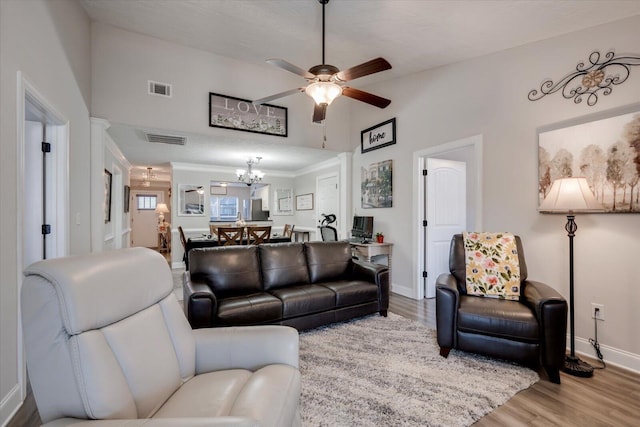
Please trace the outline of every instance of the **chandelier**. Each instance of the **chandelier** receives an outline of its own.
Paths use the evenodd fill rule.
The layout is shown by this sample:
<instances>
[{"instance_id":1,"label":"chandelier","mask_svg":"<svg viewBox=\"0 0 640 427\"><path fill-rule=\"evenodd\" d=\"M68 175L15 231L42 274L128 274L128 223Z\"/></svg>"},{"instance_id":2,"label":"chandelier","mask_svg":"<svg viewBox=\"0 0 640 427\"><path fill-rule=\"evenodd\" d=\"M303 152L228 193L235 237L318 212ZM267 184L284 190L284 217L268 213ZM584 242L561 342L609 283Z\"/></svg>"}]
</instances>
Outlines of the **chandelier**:
<instances>
[{"instance_id":1,"label":"chandelier","mask_svg":"<svg viewBox=\"0 0 640 427\"><path fill-rule=\"evenodd\" d=\"M258 170L254 170L252 167L259 164L262 157L256 157L255 161L251 159L247 161L247 170L241 169L237 169L238 181L242 182L248 185L251 185L257 182L261 182L264 176L262 172Z\"/></svg>"},{"instance_id":2,"label":"chandelier","mask_svg":"<svg viewBox=\"0 0 640 427\"><path fill-rule=\"evenodd\" d=\"M146 173L143 173L143 179L142 186L145 187L149 187L151 183L151 181L155 179L155 175L151 167L147 167L147 169Z\"/></svg>"}]
</instances>

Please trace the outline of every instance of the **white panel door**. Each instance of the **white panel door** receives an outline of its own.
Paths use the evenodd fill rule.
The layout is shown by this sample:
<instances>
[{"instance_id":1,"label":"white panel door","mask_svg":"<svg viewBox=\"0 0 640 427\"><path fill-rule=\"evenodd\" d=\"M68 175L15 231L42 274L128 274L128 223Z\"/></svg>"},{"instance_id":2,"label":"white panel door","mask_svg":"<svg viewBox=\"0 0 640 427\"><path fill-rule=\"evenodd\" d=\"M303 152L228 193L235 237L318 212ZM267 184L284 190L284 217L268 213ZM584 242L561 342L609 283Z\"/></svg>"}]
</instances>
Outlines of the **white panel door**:
<instances>
[{"instance_id":1,"label":"white panel door","mask_svg":"<svg viewBox=\"0 0 640 427\"><path fill-rule=\"evenodd\" d=\"M435 298L435 281L439 274L449 272L449 255L450 243L452 236L465 230L466 226L466 163L429 158L427 160L426 193L425 197L427 218L426 237L426 267L427 275L425 298Z\"/></svg>"},{"instance_id":2,"label":"white panel door","mask_svg":"<svg viewBox=\"0 0 640 427\"><path fill-rule=\"evenodd\" d=\"M25 267L36 261L43 259L44 247L44 241L42 233L43 215L43 171L42 158L43 124L35 121L25 121L24 136L25 144L24 148L25 156L24 191L24 211L23 263Z\"/></svg>"},{"instance_id":3,"label":"white panel door","mask_svg":"<svg viewBox=\"0 0 640 427\"><path fill-rule=\"evenodd\" d=\"M131 191L132 198L130 206L131 218L131 247L145 247L154 248L158 246L158 214L153 210L137 209L137 196L151 195L157 197L157 203L163 202L162 197L162 192L154 191Z\"/></svg>"}]
</instances>

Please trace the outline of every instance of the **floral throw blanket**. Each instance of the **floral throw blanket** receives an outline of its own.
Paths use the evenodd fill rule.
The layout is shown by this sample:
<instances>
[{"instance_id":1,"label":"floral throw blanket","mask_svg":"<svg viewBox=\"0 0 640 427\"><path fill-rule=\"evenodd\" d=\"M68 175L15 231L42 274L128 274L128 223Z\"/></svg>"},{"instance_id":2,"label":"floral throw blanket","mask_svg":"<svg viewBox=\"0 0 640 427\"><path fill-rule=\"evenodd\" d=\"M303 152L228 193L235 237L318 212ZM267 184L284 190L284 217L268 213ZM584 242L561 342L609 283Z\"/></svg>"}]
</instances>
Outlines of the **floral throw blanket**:
<instances>
[{"instance_id":1,"label":"floral throw blanket","mask_svg":"<svg viewBox=\"0 0 640 427\"><path fill-rule=\"evenodd\" d=\"M510 233L463 232L466 266L466 294L512 300L518 300L520 296L520 273L517 248L514 235Z\"/></svg>"}]
</instances>

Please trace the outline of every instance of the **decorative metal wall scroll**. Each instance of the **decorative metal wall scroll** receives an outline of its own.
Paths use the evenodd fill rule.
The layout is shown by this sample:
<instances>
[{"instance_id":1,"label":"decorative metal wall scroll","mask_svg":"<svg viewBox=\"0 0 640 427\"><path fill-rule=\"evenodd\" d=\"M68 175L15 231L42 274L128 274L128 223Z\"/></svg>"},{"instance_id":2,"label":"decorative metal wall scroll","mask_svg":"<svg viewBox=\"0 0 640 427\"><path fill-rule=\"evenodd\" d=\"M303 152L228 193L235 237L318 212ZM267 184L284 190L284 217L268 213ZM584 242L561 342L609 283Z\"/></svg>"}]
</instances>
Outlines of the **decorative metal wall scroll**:
<instances>
[{"instance_id":1,"label":"decorative metal wall scroll","mask_svg":"<svg viewBox=\"0 0 640 427\"><path fill-rule=\"evenodd\" d=\"M588 106L597 104L599 92L606 96L613 92L613 86L622 84L627 80L630 74L630 67L640 65L640 56L625 55L616 57L614 51L609 51L601 58L600 52L594 50L589 56L588 63L579 62L576 67L576 71L570 73L556 83L549 79L543 81L539 90L534 89L529 92L528 99L532 101L538 100L547 95L560 91L565 99L573 99L574 103L579 104L585 95Z\"/></svg>"}]
</instances>

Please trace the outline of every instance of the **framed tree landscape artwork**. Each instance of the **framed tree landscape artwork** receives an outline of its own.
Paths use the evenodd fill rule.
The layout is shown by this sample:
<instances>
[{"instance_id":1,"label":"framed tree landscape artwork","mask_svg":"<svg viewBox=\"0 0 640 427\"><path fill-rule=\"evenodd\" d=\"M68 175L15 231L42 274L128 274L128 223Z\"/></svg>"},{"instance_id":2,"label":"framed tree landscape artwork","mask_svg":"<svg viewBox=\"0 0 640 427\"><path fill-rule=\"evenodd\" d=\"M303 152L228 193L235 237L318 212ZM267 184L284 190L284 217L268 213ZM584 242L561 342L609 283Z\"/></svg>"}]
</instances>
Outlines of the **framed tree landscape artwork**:
<instances>
[{"instance_id":1,"label":"framed tree landscape artwork","mask_svg":"<svg viewBox=\"0 0 640 427\"><path fill-rule=\"evenodd\" d=\"M604 114L593 120L584 121L580 123L539 130L539 151L538 158L539 172L538 191L540 204L547 194L556 179L570 177L585 177L592 191L600 203L604 206L605 212L614 213L640 213L640 104L608 114Z\"/></svg>"}]
</instances>

